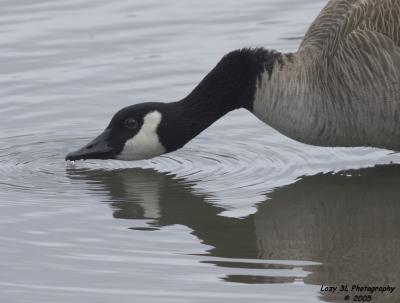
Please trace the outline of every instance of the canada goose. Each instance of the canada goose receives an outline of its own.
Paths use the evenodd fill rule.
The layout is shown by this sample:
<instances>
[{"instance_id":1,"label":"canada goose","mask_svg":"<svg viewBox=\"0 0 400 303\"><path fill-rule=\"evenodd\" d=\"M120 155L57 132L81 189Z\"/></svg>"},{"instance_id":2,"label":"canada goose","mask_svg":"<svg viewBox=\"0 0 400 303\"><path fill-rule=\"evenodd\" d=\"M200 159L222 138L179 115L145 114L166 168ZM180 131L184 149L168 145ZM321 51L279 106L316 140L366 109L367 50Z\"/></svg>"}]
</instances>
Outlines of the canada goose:
<instances>
[{"instance_id":1,"label":"canada goose","mask_svg":"<svg viewBox=\"0 0 400 303\"><path fill-rule=\"evenodd\" d=\"M330 0L309 29L296 53L285 54L261 48L236 50L226 55L189 95L180 101L171 103L145 103L126 107L115 114L105 131L85 147L67 155L66 160L75 160L91 158L133 160L150 158L179 149L221 117L232 110L244 108L286 136L307 144L325 146L369 146L400 151L400 0Z\"/></svg>"}]
</instances>

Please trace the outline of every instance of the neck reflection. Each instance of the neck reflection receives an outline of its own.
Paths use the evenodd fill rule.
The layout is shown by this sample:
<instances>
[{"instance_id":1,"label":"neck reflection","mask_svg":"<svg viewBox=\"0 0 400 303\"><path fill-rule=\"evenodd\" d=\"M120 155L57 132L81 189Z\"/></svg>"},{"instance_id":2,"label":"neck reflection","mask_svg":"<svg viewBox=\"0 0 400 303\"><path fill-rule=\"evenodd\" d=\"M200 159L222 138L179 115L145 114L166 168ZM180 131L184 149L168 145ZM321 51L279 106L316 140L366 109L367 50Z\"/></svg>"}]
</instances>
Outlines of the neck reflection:
<instances>
[{"instance_id":1,"label":"neck reflection","mask_svg":"<svg viewBox=\"0 0 400 303\"><path fill-rule=\"evenodd\" d=\"M243 219L223 217L219 215L223 209L206 201L206 196L193 193L192 184L152 170L134 169L126 169L110 171L100 170L68 170L69 177L94 184L109 194L109 202L116 219L152 219L151 227L160 227L176 224L188 226L202 242L213 247L208 253L213 256L228 258L257 258L271 260L302 260L319 262L323 265L309 267L311 274L304 279L305 283L335 285L360 283L387 284L396 284L400 270L400 223L398 219L400 214L400 166L391 165L365 169L348 171L338 174L330 174L305 177L294 184L277 189L271 193L255 214ZM268 278L257 282L268 283ZM219 266L229 266L220 262Z\"/></svg>"}]
</instances>

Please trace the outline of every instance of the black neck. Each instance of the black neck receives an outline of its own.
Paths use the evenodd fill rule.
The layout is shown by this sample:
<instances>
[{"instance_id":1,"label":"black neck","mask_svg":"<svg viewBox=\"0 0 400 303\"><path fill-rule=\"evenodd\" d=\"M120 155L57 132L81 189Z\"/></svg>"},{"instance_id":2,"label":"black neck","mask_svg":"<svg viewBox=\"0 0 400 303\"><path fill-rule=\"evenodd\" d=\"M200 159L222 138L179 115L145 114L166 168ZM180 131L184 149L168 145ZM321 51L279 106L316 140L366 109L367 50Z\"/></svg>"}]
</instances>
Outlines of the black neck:
<instances>
[{"instance_id":1,"label":"black neck","mask_svg":"<svg viewBox=\"0 0 400 303\"><path fill-rule=\"evenodd\" d=\"M266 50L261 48L255 49L245 49L232 52L223 57L217 65L199 84L187 97L178 102L167 104L165 119L159 130L161 138L167 138L163 143L169 152L181 147L227 113L235 109L243 108L252 111L258 80L264 71L272 72L273 64L280 54L275 52Z\"/></svg>"}]
</instances>

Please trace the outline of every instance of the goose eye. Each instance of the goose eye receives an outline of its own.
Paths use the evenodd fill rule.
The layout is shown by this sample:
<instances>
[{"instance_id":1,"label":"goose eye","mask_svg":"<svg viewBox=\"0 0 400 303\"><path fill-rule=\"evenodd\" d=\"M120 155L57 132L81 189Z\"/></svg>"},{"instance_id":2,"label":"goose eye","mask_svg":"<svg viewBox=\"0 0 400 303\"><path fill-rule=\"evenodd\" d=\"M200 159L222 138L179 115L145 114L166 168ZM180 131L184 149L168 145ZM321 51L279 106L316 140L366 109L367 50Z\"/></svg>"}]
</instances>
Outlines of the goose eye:
<instances>
[{"instance_id":1,"label":"goose eye","mask_svg":"<svg viewBox=\"0 0 400 303\"><path fill-rule=\"evenodd\" d=\"M137 128L138 124L138 122L133 118L129 118L124 121L124 126L129 129L133 129L132 130Z\"/></svg>"}]
</instances>

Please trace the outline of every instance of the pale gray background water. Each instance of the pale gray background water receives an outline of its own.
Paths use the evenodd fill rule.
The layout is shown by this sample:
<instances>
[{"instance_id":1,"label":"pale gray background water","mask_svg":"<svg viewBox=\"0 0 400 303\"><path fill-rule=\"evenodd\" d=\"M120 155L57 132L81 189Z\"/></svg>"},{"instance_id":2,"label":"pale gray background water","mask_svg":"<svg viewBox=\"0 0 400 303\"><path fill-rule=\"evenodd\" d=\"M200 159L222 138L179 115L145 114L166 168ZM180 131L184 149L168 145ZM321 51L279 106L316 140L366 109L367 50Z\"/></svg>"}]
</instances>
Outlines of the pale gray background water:
<instances>
[{"instance_id":1,"label":"pale gray background water","mask_svg":"<svg viewBox=\"0 0 400 303\"><path fill-rule=\"evenodd\" d=\"M184 97L226 52L245 46L264 46L285 51L295 51L308 25L324 5L325 0L136 1L128 0L0 0L0 302L293 302L342 301L342 296L330 296L319 292L321 284L363 284L400 286L400 222L400 167L395 165L373 167L378 164L399 163L400 157L387 151L368 149L329 149L306 146L285 138L242 110L228 115L178 152L151 160L132 163L113 161L88 161L69 168L63 160L67 152L82 145L104 128L115 111L124 106L145 101L172 101ZM374 300L392 302L400 297L399 290L394 295Z\"/></svg>"}]
</instances>

